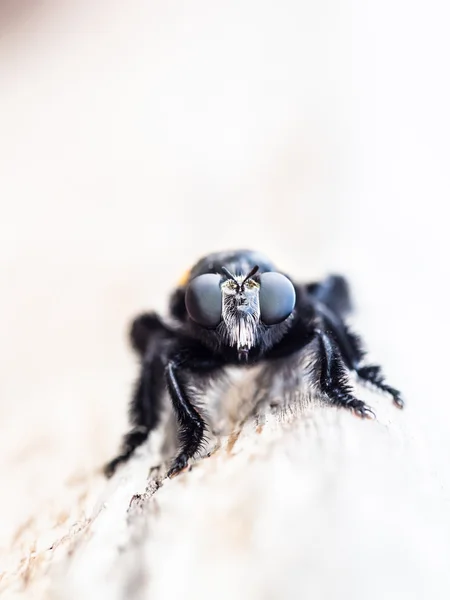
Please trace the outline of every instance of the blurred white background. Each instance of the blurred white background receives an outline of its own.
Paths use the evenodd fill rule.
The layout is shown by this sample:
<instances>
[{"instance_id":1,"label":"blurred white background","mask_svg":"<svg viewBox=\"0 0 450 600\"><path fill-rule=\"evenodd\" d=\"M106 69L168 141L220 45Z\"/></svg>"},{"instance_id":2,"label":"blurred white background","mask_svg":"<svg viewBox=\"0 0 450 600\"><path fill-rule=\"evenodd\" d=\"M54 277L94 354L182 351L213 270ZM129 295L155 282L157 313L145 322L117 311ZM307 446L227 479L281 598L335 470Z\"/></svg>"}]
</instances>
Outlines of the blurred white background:
<instances>
[{"instance_id":1,"label":"blurred white background","mask_svg":"<svg viewBox=\"0 0 450 600\"><path fill-rule=\"evenodd\" d=\"M385 366L391 382L404 390L410 404L404 418L411 423L448 500L449 417L446 380L448 277L447 203L450 190L450 116L448 6L443 2L321 0L314 2L236 0L215 2L73 0L60 3L25 4L17 14L10 2L0 27L0 265L2 281L0 300L0 515L0 556L11 570L36 537L68 517L75 501L83 501L89 476L114 452L126 422L126 406L136 368L124 336L130 318L141 309L164 309L169 291L192 261L210 251L235 247L258 248L299 279L315 278L333 270L347 274L353 284L358 310L357 322L374 357Z\"/></svg>"}]
</instances>

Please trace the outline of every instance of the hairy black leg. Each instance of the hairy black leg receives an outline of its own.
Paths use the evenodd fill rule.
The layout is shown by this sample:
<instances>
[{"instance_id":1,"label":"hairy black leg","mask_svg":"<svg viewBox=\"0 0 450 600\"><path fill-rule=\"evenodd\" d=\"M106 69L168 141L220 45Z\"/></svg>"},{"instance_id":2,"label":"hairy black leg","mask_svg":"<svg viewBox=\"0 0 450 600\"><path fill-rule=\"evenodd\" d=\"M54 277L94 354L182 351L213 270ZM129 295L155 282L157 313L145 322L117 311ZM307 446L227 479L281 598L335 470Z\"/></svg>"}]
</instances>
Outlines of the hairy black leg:
<instances>
[{"instance_id":1,"label":"hairy black leg","mask_svg":"<svg viewBox=\"0 0 450 600\"><path fill-rule=\"evenodd\" d=\"M156 358L148 364L143 364L141 375L137 383L130 406L130 420L132 424L132 428L123 438L119 455L107 464L103 470L108 477L112 476L118 466L127 461L136 448L146 441L150 432L158 425L161 406L161 399L164 385L163 366L160 359Z\"/></svg>"},{"instance_id":2,"label":"hairy black leg","mask_svg":"<svg viewBox=\"0 0 450 600\"><path fill-rule=\"evenodd\" d=\"M363 366L359 366L356 370L358 377L364 381L370 383L380 390L389 394L392 396L393 401L397 407L402 409L404 407L405 403L400 391L385 383L383 375L381 371L381 367L376 365L367 365Z\"/></svg>"},{"instance_id":3,"label":"hairy black leg","mask_svg":"<svg viewBox=\"0 0 450 600\"><path fill-rule=\"evenodd\" d=\"M320 374L319 383L321 391L325 393L334 404L353 410L358 416L365 417L375 417L374 413L365 403L358 399L352 394L352 390L348 380L346 369L337 345L334 339L324 331L316 328L315 332L319 345Z\"/></svg>"},{"instance_id":4,"label":"hairy black leg","mask_svg":"<svg viewBox=\"0 0 450 600\"><path fill-rule=\"evenodd\" d=\"M201 350L192 350L183 353L183 357L180 355L169 360L166 369L166 380L179 428L179 435L180 449L178 454L174 459L167 474L168 478L174 476L186 467L190 458L194 456L204 442L206 423L199 409L194 403L193 395L189 391L192 387L192 377L195 372L204 376L211 375L212 371L216 371L221 366L215 359L203 354Z\"/></svg>"},{"instance_id":5,"label":"hairy black leg","mask_svg":"<svg viewBox=\"0 0 450 600\"><path fill-rule=\"evenodd\" d=\"M175 363L171 360L167 367L167 382L169 391L173 404L179 427L179 439L181 447L180 451L173 461L167 475L171 477L181 471L187 466L189 458L193 456L199 448L204 436L205 428L205 423L199 411L194 407L182 385L180 383Z\"/></svg>"},{"instance_id":6,"label":"hairy black leg","mask_svg":"<svg viewBox=\"0 0 450 600\"><path fill-rule=\"evenodd\" d=\"M348 367L353 370L362 362L365 355L360 339L350 331L341 318L327 307L318 302L315 306L317 312L323 320L325 330L332 335L338 345L344 361Z\"/></svg>"},{"instance_id":7,"label":"hairy black leg","mask_svg":"<svg viewBox=\"0 0 450 600\"><path fill-rule=\"evenodd\" d=\"M321 315L325 324L326 328L336 340L345 362L349 368L355 371L357 376L363 381L371 384L378 389L391 395L394 402L399 408L403 408L404 404L400 391L386 383L380 366L374 365L363 365L365 355L362 342L360 338L349 330L342 320L325 306L318 305L316 308Z\"/></svg>"},{"instance_id":8,"label":"hairy black leg","mask_svg":"<svg viewBox=\"0 0 450 600\"><path fill-rule=\"evenodd\" d=\"M104 468L105 474L110 478L119 465L127 461L136 448L142 444L147 439L150 432L158 425L161 407L161 401L164 388L164 371L163 356L166 351L166 344L174 335L166 329L158 316L154 314L144 314L133 321L130 332L131 343L136 351L143 359L140 376L135 388L129 410L130 421L132 425L131 430L124 435L119 455L107 464Z\"/></svg>"}]
</instances>

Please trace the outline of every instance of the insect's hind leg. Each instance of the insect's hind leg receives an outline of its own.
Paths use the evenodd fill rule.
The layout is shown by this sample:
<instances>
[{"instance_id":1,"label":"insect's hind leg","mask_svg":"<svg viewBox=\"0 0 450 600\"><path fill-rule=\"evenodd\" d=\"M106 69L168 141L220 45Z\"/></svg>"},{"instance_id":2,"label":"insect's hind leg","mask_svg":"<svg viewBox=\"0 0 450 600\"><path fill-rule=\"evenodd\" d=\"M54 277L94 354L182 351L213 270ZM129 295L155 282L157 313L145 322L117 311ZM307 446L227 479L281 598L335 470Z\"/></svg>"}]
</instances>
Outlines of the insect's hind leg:
<instances>
[{"instance_id":1,"label":"insect's hind leg","mask_svg":"<svg viewBox=\"0 0 450 600\"><path fill-rule=\"evenodd\" d=\"M123 438L119 455L107 464L104 468L104 472L107 477L112 476L118 466L127 461L136 448L146 441L150 432L158 425L160 416L162 399L165 387L163 357L165 353L165 345L173 335L165 326L159 317L154 313L147 313L140 316L133 321L130 332L131 344L142 360L141 373L135 388L130 406L129 413L132 428Z\"/></svg>"},{"instance_id":2,"label":"insect's hind leg","mask_svg":"<svg viewBox=\"0 0 450 600\"><path fill-rule=\"evenodd\" d=\"M158 425L160 416L162 395L164 388L164 369L161 361L155 358L152 362L143 365L141 374L136 386L130 406L130 420L133 425L131 430L125 434L123 438L119 455L107 464L104 468L104 472L107 477L111 477L119 465L127 461L136 448L146 441L150 432Z\"/></svg>"},{"instance_id":3,"label":"insect's hind leg","mask_svg":"<svg viewBox=\"0 0 450 600\"><path fill-rule=\"evenodd\" d=\"M400 391L386 383L380 366L376 365L363 365L365 354L360 337L351 332L342 320L326 307L319 305L318 310L322 317L326 327L334 337L341 351L344 360L346 364L350 369L354 370L359 379L372 385L383 392L390 394L395 405L400 408L404 408L404 402Z\"/></svg>"}]
</instances>

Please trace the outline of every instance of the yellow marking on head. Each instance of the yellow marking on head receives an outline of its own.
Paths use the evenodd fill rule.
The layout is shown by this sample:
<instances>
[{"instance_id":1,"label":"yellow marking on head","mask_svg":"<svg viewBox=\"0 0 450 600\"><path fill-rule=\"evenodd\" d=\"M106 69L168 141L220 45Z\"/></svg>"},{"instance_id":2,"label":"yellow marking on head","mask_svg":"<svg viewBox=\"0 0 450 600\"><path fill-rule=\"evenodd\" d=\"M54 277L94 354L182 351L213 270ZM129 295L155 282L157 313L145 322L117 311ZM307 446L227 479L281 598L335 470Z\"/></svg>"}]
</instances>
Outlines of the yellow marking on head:
<instances>
[{"instance_id":1,"label":"yellow marking on head","mask_svg":"<svg viewBox=\"0 0 450 600\"><path fill-rule=\"evenodd\" d=\"M190 277L191 269L187 269L189 270L185 271L181 278L179 279L178 284L180 286L185 286L188 282Z\"/></svg>"}]
</instances>

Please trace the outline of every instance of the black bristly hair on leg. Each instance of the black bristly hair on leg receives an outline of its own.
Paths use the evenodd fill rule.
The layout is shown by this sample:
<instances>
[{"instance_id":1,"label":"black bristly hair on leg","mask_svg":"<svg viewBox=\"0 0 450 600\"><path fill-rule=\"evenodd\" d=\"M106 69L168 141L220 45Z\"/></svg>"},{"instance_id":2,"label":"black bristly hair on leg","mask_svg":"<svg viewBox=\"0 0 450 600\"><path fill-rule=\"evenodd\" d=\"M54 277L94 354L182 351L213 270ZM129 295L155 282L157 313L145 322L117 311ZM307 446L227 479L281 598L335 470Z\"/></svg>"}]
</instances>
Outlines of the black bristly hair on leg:
<instances>
[{"instance_id":1,"label":"black bristly hair on leg","mask_svg":"<svg viewBox=\"0 0 450 600\"><path fill-rule=\"evenodd\" d=\"M140 375L135 387L129 409L129 419L132 426L130 431L124 435L119 455L107 464L104 468L104 472L108 477L112 476L119 465L127 461L136 448L146 441L150 432L158 425L162 408L161 404L164 387L164 354L167 341L172 338L172 334L164 325L157 315L151 313L142 315L133 321L130 331L131 345L141 357L142 362Z\"/></svg>"},{"instance_id":2,"label":"black bristly hair on leg","mask_svg":"<svg viewBox=\"0 0 450 600\"><path fill-rule=\"evenodd\" d=\"M204 444L206 435L206 423L199 406L195 404L193 396L188 390L192 388L191 384L195 374L210 378L219 375L222 365L221 361L204 353L203 349L189 347L180 349L168 362L166 369L167 386L179 427L179 437L180 449L178 454L174 459L167 474L169 478L174 476L186 467L190 458L194 457Z\"/></svg>"},{"instance_id":3,"label":"black bristly hair on leg","mask_svg":"<svg viewBox=\"0 0 450 600\"><path fill-rule=\"evenodd\" d=\"M349 369L355 371L357 377L364 382L372 385L380 391L390 394L395 405L400 408L404 408L404 403L400 391L386 383L380 366L376 365L365 365L364 360L366 353L361 338L350 330L340 317L321 304L317 304L317 309L323 318L325 326L338 345L345 363Z\"/></svg>"},{"instance_id":4,"label":"black bristly hair on leg","mask_svg":"<svg viewBox=\"0 0 450 600\"><path fill-rule=\"evenodd\" d=\"M322 315L315 306L298 306L298 312L292 327L283 340L267 354L268 358L279 359L297 352L316 341L318 348L315 371L318 390L328 398L333 404L353 410L359 417L375 417L373 411L363 402L354 396L349 380L347 368L342 356L339 346L335 340L326 330ZM322 321L322 328L316 325Z\"/></svg>"},{"instance_id":5,"label":"black bristly hair on leg","mask_svg":"<svg viewBox=\"0 0 450 600\"><path fill-rule=\"evenodd\" d=\"M348 379L348 375L337 344L332 337L320 329L316 329L315 333L319 344L319 358L320 368L319 387L320 391L326 394L333 404L353 410L358 416L375 418L375 414L365 403L354 396Z\"/></svg>"},{"instance_id":6,"label":"black bristly hair on leg","mask_svg":"<svg viewBox=\"0 0 450 600\"><path fill-rule=\"evenodd\" d=\"M163 390L163 368L160 360L156 358L151 363L143 365L141 374L136 386L129 409L130 419L132 426L131 430L124 436L119 455L107 464L105 468L105 474L110 477L120 464L127 461L136 448L145 442L150 432L158 425L160 416L161 406L161 397Z\"/></svg>"},{"instance_id":7,"label":"black bristly hair on leg","mask_svg":"<svg viewBox=\"0 0 450 600\"><path fill-rule=\"evenodd\" d=\"M357 375L362 381L370 384L381 391L390 394L395 405L399 408L403 409L405 404L400 391L385 383L384 377L380 366L376 365L365 365L357 368L356 371Z\"/></svg>"}]
</instances>

